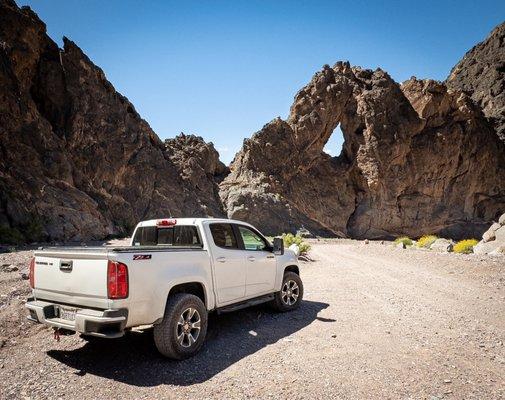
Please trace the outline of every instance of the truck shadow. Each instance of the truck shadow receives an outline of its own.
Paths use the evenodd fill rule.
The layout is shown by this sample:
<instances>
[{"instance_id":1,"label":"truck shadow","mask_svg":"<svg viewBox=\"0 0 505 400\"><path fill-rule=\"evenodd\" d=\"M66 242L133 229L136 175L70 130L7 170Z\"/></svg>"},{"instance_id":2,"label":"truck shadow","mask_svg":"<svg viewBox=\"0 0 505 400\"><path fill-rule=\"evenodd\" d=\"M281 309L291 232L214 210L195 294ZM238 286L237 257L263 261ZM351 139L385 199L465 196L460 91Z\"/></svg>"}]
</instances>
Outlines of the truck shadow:
<instances>
[{"instance_id":1,"label":"truck shadow","mask_svg":"<svg viewBox=\"0 0 505 400\"><path fill-rule=\"evenodd\" d=\"M268 306L263 305L227 314L210 316L206 343L202 349L195 357L182 361L173 361L163 358L157 351L153 342L152 331L141 332L133 332L120 339L98 343L88 343L75 350L51 350L46 353L54 359L76 370L77 375L91 374L137 386L156 386L162 384L170 384L184 386L204 382L241 359L258 351L268 345L287 337L310 324L317 319L317 323L326 323L324 319L318 318L317 314L329 305L325 303L309 301L304 301L298 310L289 313L277 314L269 310Z\"/></svg>"}]
</instances>

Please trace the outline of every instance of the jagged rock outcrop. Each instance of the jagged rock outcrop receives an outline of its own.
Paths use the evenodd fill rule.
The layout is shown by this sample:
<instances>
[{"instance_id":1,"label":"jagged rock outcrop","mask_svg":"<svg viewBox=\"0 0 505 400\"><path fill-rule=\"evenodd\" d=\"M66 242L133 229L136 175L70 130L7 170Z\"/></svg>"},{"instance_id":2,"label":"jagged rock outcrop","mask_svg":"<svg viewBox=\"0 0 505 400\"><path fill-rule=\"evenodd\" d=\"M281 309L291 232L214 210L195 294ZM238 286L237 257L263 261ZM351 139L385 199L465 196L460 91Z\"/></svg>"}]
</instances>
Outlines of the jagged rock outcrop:
<instances>
[{"instance_id":1,"label":"jagged rock outcrop","mask_svg":"<svg viewBox=\"0 0 505 400\"><path fill-rule=\"evenodd\" d=\"M207 214L213 216L225 216L222 204L219 200L219 184L229 172L228 167L219 160L219 154L215 149L213 143L206 143L202 137L182 133L174 138L165 140L166 153L171 161L177 166L180 175L185 182L189 184L196 197L201 204Z\"/></svg>"},{"instance_id":2,"label":"jagged rock outcrop","mask_svg":"<svg viewBox=\"0 0 505 400\"><path fill-rule=\"evenodd\" d=\"M416 236L426 233L455 237L480 234L489 222L505 208L505 170L495 168L505 163L505 149L479 108L462 91L448 91L444 84L429 80L421 81L413 78L400 86L382 70L370 71L339 62L332 68L325 66L296 96L287 121L276 119L246 141L231 167L231 173L223 182L221 195L229 216L253 221L269 230L294 230L302 223L311 230L355 237L386 237L401 234ZM331 159L322 149L338 123L341 127L345 140L341 155Z\"/></svg>"},{"instance_id":3,"label":"jagged rock outcrop","mask_svg":"<svg viewBox=\"0 0 505 400\"><path fill-rule=\"evenodd\" d=\"M0 241L19 240L79 240L103 238L108 235L128 233L139 219L164 215L207 215L210 210L220 209L218 199L198 198L193 188L180 174L181 165L174 163L175 156L166 151L165 146L126 98L115 91L104 75L72 41L64 38L64 48L60 49L47 35L45 24L27 7L19 9L12 0L0 0Z\"/></svg>"},{"instance_id":4,"label":"jagged rock outcrop","mask_svg":"<svg viewBox=\"0 0 505 400\"><path fill-rule=\"evenodd\" d=\"M468 51L461 61L453 68L447 80L447 84L449 88L464 90L469 93L474 101L481 106L484 113L492 121L495 126L496 132L503 142L505 139L505 22L495 28L485 40Z\"/></svg>"}]
</instances>

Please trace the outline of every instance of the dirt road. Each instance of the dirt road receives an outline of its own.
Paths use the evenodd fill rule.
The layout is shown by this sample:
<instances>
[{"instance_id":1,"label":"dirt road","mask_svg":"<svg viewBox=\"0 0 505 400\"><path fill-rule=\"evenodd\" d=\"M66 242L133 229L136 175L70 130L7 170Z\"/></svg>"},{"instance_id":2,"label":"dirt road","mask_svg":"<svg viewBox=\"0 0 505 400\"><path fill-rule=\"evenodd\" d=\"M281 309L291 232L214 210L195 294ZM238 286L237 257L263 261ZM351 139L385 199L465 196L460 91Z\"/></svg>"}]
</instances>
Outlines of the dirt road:
<instances>
[{"instance_id":1,"label":"dirt road","mask_svg":"<svg viewBox=\"0 0 505 400\"><path fill-rule=\"evenodd\" d=\"M109 398L276 398L405 398L461 398L490 399L505 398L505 258L489 258L397 249L389 245L367 244L351 241L314 242L311 254L315 261L302 264L302 277L305 283L305 302L297 312L276 315L264 306L211 318L207 344L199 355L183 362L166 361L158 355L153 345L150 332L134 333L118 341L98 345L86 343L77 336L63 337L59 344L53 340L48 329L37 327L24 328L12 338L12 320L6 321L13 313L6 313L12 299L7 295L0 311L3 336L7 335L5 345L0 351L0 398ZM1 290L10 290L12 282Z\"/></svg>"}]
</instances>

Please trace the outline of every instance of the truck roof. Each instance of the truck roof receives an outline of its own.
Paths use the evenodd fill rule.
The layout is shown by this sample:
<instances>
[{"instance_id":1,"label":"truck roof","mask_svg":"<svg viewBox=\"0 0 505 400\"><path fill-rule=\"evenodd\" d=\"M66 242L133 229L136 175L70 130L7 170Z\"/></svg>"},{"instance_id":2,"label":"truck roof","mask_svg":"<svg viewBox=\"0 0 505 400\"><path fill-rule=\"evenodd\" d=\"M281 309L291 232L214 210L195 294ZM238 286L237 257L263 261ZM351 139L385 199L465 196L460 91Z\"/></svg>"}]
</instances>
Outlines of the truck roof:
<instances>
[{"instance_id":1,"label":"truck roof","mask_svg":"<svg viewBox=\"0 0 505 400\"><path fill-rule=\"evenodd\" d=\"M241 224L251 226L251 225L243 221L236 220L223 218L215 218L211 217L201 218L187 218L168 217L164 218L160 218L143 221L139 222L137 226L139 227L150 226L156 226L159 220L176 220L178 225L196 225L203 222L209 221L213 222L232 223Z\"/></svg>"}]
</instances>

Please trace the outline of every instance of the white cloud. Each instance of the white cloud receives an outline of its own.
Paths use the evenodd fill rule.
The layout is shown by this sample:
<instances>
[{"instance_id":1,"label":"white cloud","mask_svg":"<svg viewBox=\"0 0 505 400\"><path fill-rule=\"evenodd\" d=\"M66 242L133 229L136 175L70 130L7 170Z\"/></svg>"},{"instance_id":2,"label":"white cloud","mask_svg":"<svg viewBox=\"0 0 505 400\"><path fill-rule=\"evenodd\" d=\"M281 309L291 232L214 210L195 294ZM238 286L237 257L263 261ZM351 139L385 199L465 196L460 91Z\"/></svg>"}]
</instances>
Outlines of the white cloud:
<instances>
[{"instance_id":1,"label":"white cloud","mask_svg":"<svg viewBox=\"0 0 505 400\"><path fill-rule=\"evenodd\" d=\"M229 152L229 148L225 146L223 147L218 147L217 150L219 153L224 153Z\"/></svg>"},{"instance_id":2,"label":"white cloud","mask_svg":"<svg viewBox=\"0 0 505 400\"><path fill-rule=\"evenodd\" d=\"M328 147L327 146L323 148L323 151L326 153L331 155L332 154L332 150Z\"/></svg>"}]
</instances>

